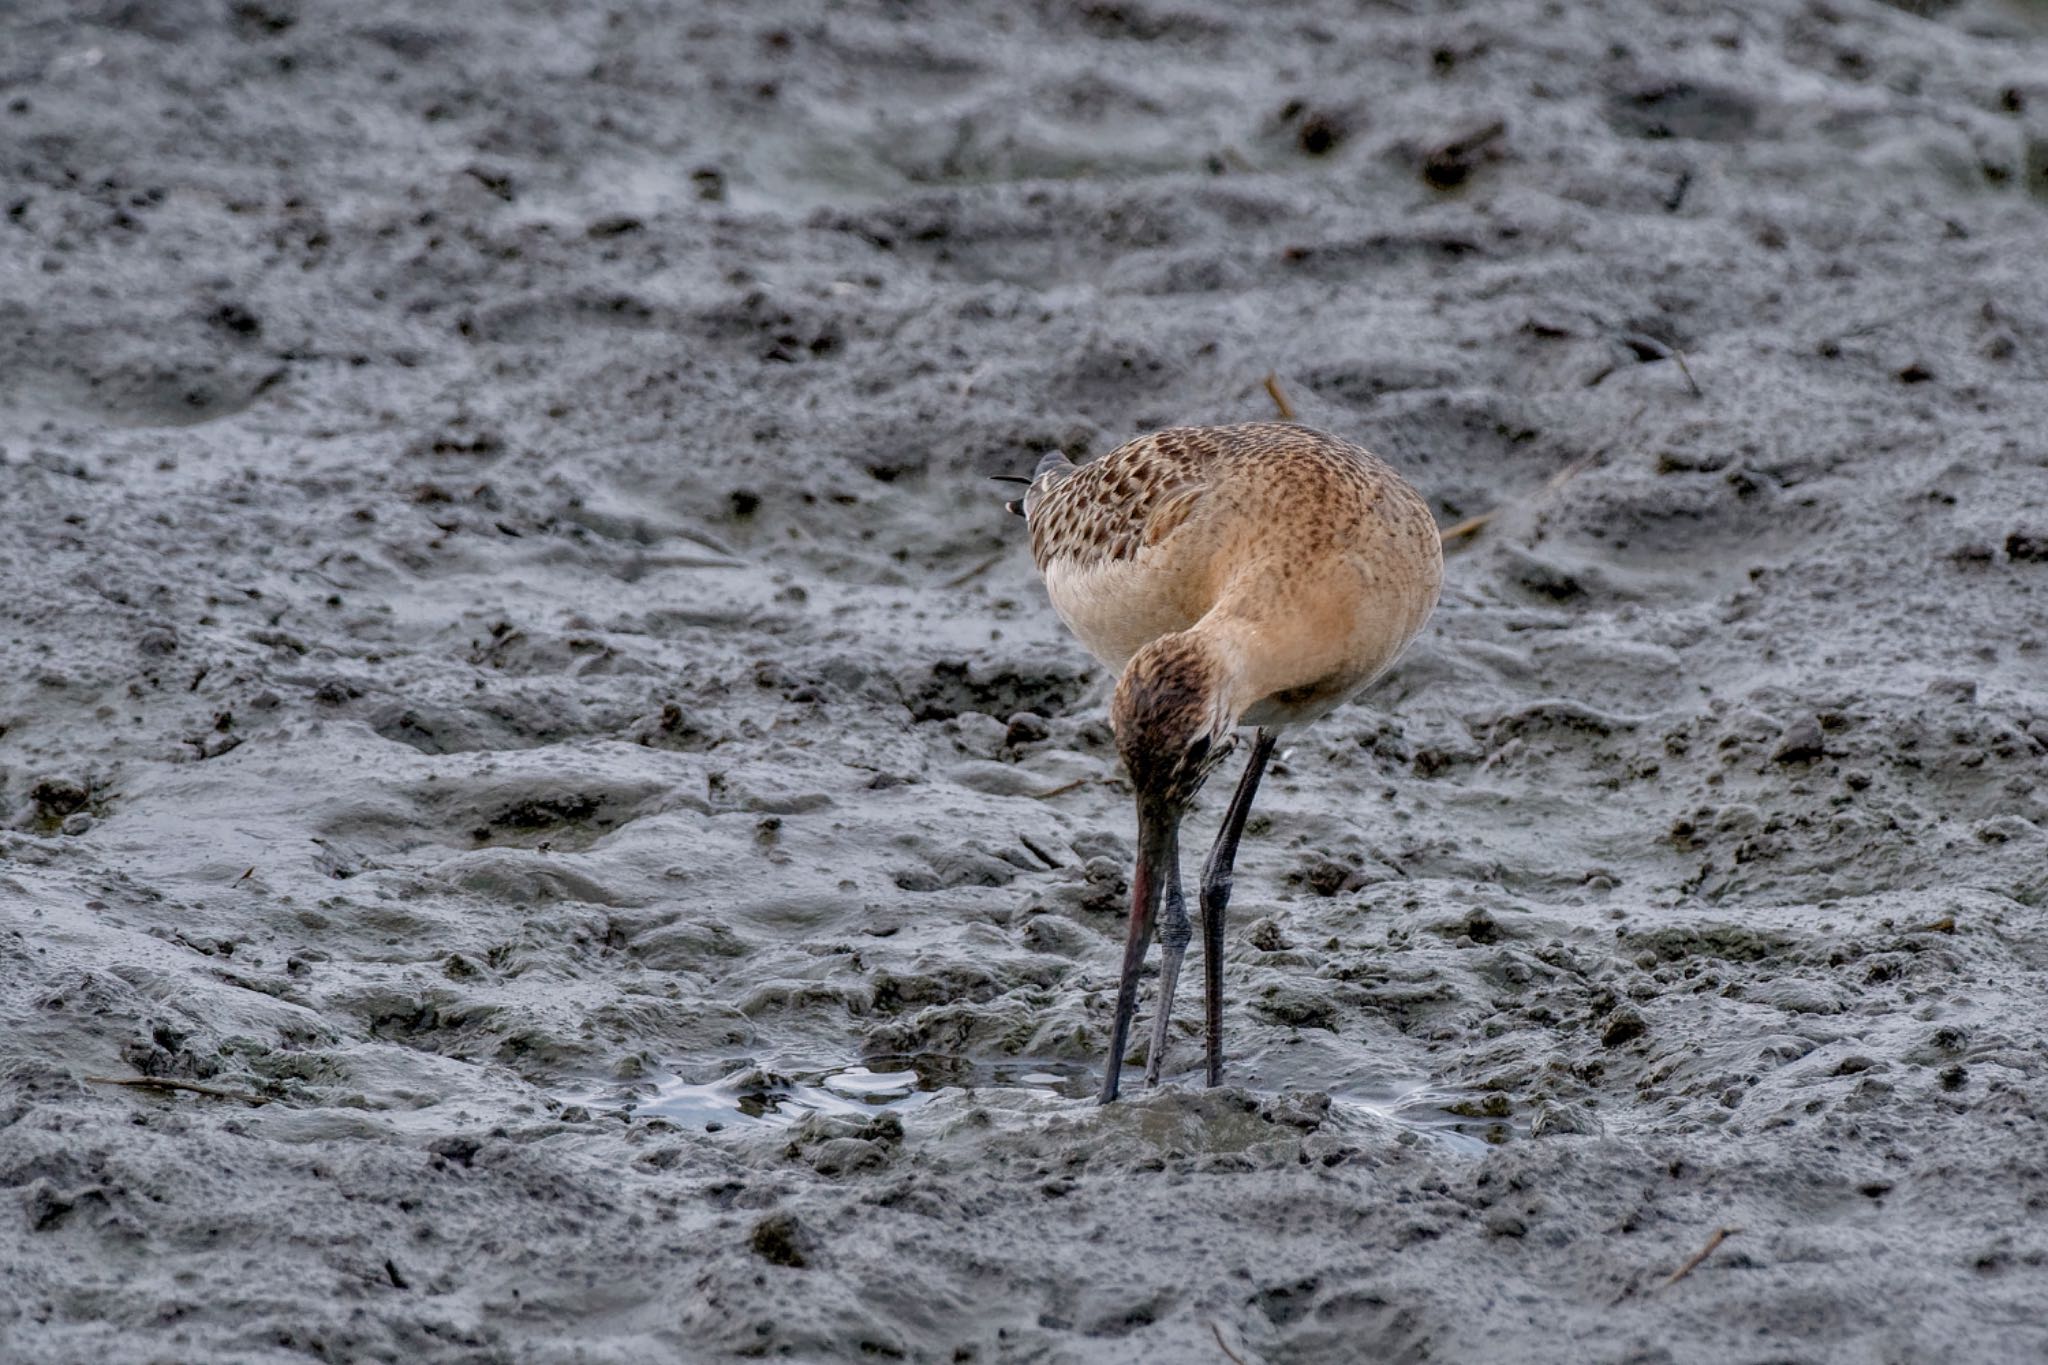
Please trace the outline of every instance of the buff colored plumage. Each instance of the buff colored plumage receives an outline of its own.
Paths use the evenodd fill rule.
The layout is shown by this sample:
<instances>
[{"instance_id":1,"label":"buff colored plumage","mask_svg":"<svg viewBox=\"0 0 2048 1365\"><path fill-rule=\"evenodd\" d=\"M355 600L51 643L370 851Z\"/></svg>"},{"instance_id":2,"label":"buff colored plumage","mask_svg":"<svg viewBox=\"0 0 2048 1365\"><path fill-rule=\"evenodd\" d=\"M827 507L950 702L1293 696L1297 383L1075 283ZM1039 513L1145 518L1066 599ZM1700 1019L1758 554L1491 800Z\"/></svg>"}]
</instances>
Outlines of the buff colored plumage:
<instances>
[{"instance_id":1,"label":"buff colored plumage","mask_svg":"<svg viewBox=\"0 0 2048 1365\"><path fill-rule=\"evenodd\" d=\"M1156 910L1165 904L1160 1002L1146 1071L1156 1081L1167 1040L1166 1022L1190 929L1178 882L1179 819L1241 724L1259 729L1250 761L1205 867L1202 891L1210 1085L1221 1080L1221 931L1237 842L1278 729L1311 721L1355 696L1388 668L1418 633L1436 603L1442 579L1442 542L1426 502L1382 460L1350 442L1290 422L1175 428L1140 437L1079 468L1057 454L1043 460L1019 508L1027 518L1033 555L1055 610L1089 649L1120 675L1111 710L1119 747L1138 793L1139 839L1132 918L1102 1100L1114 1098L1140 970Z\"/></svg>"}]
</instances>

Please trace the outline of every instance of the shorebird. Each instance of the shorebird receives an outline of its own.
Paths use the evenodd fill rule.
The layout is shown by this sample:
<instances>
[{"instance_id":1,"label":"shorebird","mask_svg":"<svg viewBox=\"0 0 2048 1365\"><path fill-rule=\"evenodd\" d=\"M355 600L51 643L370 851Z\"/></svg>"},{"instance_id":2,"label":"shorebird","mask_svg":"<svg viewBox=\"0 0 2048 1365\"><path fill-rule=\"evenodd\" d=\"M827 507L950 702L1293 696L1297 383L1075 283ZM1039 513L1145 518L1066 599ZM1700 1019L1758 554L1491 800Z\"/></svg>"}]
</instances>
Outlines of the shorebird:
<instances>
[{"instance_id":1,"label":"shorebird","mask_svg":"<svg viewBox=\"0 0 2048 1365\"><path fill-rule=\"evenodd\" d=\"M1203 869L1200 899L1204 947L1207 1085L1222 1082L1222 933L1237 849L1256 792L1281 729L1308 723L1354 697L1391 665L1421 629L1440 595L1443 557L1439 533L1427 504L1390 466L1356 444L1291 422L1169 429L1135 439L1080 467L1056 452L1042 459L1022 498L1007 505L1027 520L1033 556L1057 614L1091 652L1118 675L1110 711L1118 748L1136 793L1137 843L1127 941L1100 1102L1115 1100L1144 960L1163 903L1161 980L1145 1079L1158 1083L1180 969L1192 932L1180 883L1178 835L1193 798L1245 726L1255 730L1250 756Z\"/></svg>"}]
</instances>

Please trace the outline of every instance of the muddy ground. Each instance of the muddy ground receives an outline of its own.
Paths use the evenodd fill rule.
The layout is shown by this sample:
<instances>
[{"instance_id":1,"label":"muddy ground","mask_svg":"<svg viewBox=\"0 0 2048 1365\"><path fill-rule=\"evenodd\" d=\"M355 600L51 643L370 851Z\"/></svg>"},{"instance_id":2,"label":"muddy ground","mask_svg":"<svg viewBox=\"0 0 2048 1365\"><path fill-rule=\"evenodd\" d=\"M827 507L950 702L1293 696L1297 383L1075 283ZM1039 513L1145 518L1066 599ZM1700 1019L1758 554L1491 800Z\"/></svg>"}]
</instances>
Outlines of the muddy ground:
<instances>
[{"instance_id":1,"label":"muddy ground","mask_svg":"<svg viewBox=\"0 0 2048 1365\"><path fill-rule=\"evenodd\" d=\"M2048 10L2004 3L1541 4L576 5L23 0L0 15L0 1357L25 1361L697 1361L2014 1361L2048 1354L2048 691ZM1052 617L992 475L1167 424L1266 417L1271 370L1307 419L1399 464L1446 522L1503 509L1455 551L1434 623L1376 693L1288 740L1242 853L1227 964L1230 1086L1200 1091L1199 993L1184 995L1166 1089L1092 1107L1123 928L1132 823L1095 667Z\"/></svg>"}]
</instances>

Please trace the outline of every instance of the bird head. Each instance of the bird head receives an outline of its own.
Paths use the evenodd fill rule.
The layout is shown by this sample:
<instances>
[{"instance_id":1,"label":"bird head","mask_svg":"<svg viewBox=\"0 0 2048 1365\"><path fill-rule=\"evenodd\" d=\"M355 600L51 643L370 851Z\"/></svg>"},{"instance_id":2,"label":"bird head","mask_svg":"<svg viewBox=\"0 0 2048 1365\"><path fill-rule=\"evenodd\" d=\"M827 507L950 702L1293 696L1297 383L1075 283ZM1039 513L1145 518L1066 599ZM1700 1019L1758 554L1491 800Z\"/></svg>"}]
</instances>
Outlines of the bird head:
<instances>
[{"instance_id":1,"label":"bird head","mask_svg":"<svg viewBox=\"0 0 2048 1365\"><path fill-rule=\"evenodd\" d=\"M1022 496L1003 505L1010 513L1029 519L1039 500L1074 470L1074 466L1063 452L1055 450L1045 454L1040 460L1032 477L1001 475L991 476L995 481L1023 485L1026 491Z\"/></svg>"},{"instance_id":2,"label":"bird head","mask_svg":"<svg viewBox=\"0 0 2048 1365\"><path fill-rule=\"evenodd\" d=\"M1177 823L1212 770L1233 747L1239 708L1232 705L1230 674L1225 660L1210 643L1187 631L1157 638L1131 658L1120 679L1110 709L1119 750L1136 790L1141 826L1157 821Z\"/></svg>"}]
</instances>

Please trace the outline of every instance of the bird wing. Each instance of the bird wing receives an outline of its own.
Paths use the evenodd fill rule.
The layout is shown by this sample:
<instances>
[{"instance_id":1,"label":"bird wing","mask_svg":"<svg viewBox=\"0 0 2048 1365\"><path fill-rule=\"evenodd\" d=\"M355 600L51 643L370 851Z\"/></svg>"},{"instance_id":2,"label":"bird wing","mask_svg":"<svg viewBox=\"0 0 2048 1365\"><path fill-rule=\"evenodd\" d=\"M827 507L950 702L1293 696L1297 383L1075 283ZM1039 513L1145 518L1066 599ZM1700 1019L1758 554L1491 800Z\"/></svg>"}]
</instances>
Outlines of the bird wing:
<instances>
[{"instance_id":1,"label":"bird wing","mask_svg":"<svg viewBox=\"0 0 2048 1365\"><path fill-rule=\"evenodd\" d=\"M1026 503L1034 560L1042 573L1059 560L1080 568L1126 560L1165 541L1195 513L1210 488L1209 467L1221 452L1199 432L1189 429L1170 429L1137 439L1084 466L1043 466Z\"/></svg>"}]
</instances>

